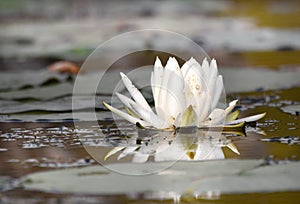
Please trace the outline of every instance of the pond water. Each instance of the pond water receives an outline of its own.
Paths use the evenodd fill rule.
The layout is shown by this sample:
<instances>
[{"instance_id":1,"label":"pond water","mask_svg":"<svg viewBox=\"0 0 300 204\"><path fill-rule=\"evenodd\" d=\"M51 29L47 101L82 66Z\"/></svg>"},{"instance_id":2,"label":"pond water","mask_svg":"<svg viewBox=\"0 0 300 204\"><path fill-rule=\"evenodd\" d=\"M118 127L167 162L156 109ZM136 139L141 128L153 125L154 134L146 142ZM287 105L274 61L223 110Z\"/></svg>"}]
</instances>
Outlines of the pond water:
<instances>
[{"instance_id":1,"label":"pond water","mask_svg":"<svg viewBox=\"0 0 300 204\"><path fill-rule=\"evenodd\" d=\"M82 195L60 192L39 192L24 188L18 179L33 172L42 172L55 169L76 168L101 164L105 166L115 163L126 163L130 162L147 163L155 161L202 160L219 159L263 159L268 164L282 164L300 160L300 131L298 127L299 119L299 95L300 87L288 88L268 91L260 90L255 92L233 93L228 95L228 99L239 99L238 108L243 116L264 112L268 113L264 118L255 123L248 124L243 128L232 130L226 130L222 132L211 130L198 130L186 133L163 132L139 130L134 126L124 121L113 122L109 112L102 110L97 111L104 114L107 119L96 122L76 121L74 126L74 121L54 122L34 118L30 119L37 121L26 122L22 121L20 115L10 115L18 119L9 119L2 117L0 138L1 142L0 150L1 176L1 200L6 203L12 202L17 203L27 202L44 203L59 202L66 203L70 202L79 203L83 200L91 202L126 202L148 202L159 198L154 195L140 194L114 195L101 194L101 189L98 195L86 193ZM273 193L265 192L264 197L260 194L246 194L250 198L255 198L263 202L268 200L279 203L281 199L289 197L293 202L299 199L299 194L291 192ZM242 201L243 195L225 194L216 196L225 203L235 201ZM40 112L24 112L25 116L40 115L40 119L50 113ZM181 197L182 202L196 201L194 197ZM129 174L117 168L111 170L115 172ZM199 199L216 199L210 196ZM166 203L170 198L166 196Z\"/></svg>"}]
</instances>

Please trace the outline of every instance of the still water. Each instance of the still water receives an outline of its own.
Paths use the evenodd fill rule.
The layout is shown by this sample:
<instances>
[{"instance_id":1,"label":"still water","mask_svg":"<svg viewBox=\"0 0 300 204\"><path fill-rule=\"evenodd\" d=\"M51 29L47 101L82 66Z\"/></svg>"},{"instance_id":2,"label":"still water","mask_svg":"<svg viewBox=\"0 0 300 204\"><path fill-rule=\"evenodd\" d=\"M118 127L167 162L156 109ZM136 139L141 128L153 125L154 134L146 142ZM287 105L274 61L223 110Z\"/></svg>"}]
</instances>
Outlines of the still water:
<instances>
[{"instance_id":1,"label":"still water","mask_svg":"<svg viewBox=\"0 0 300 204\"><path fill-rule=\"evenodd\" d=\"M265 91L231 94L228 98L238 98L240 102L237 109L242 110L242 116L263 112L267 113L266 117L255 123L248 124L244 127L231 130L218 131L214 130L182 130L175 132L161 132L152 130L148 131L140 129L124 121L100 120L97 124L86 122L76 122L75 126L73 122L57 123L38 122L33 123L15 122L1 122L1 129L1 180L1 197L2 201L18 203L27 202L66 203L71 202L80 203L85 198L92 203L100 201L113 202L121 201L125 203L136 202L151 202L152 199L156 200L155 196L148 198L146 194L132 195L100 195L81 195L50 192L45 193L24 189L18 179L30 173L56 169L73 168L94 165L106 165L116 163L126 163L131 162L140 163L183 160L188 161L235 159L262 159L269 164L284 163L298 161L300 157L300 147L298 122L299 114L296 110L287 112L285 107L298 103L296 94L300 91L298 87L273 91ZM287 192L282 193L246 194L250 198L254 198L263 202L267 200L280 203L282 199L289 197L290 201L295 201L300 198L298 193ZM241 201L244 197L240 195L219 195L218 199L224 203L229 203L233 201ZM195 198L183 197L182 202L196 201ZM167 199L164 202L174 202ZM112 169L113 172L119 169Z\"/></svg>"}]
</instances>

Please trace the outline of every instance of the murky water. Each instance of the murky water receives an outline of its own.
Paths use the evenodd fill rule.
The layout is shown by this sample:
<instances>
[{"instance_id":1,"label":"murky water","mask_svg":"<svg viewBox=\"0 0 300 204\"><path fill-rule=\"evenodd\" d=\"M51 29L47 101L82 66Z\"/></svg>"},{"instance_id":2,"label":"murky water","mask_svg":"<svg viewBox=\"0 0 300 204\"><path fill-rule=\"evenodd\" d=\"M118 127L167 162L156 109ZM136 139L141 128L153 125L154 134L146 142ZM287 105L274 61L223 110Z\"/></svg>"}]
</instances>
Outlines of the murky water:
<instances>
[{"instance_id":1,"label":"murky water","mask_svg":"<svg viewBox=\"0 0 300 204\"><path fill-rule=\"evenodd\" d=\"M175 144L181 144L176 146L177 150L184 149L184 155L193 160L196 152L195 145L203 145L203 141L209 141L209 148L218 148L225 158L252 159L265 159L270 162L281 162L295 160L299 160L300 156L299 136L300 132L298 127L299 117L296 113L286 113L280 108L292 104L297 104L299 88L294 88L271 91L266 91L235 94L231 94L228 98L238 98L240 102L238 109L242 110L242 115L249 115L261 112L267 112L266 117L256 123L246 125L245 129L232 132L224 132L213 139L214 132L198 136L196 141L194 137L189 140L181 140L180 136L174 137L174 134L170 133L161 136L154 133L138 133L136 127L124 121L117 122L118 126L113 121L98 121L99 126L88 122L78 122L75 129L74 123L20 123L6 122L1 123L0 147L1 153L0 161L1 165L1 175L7 177L7 181L1 184L3 202L20 202L23 198L27 201L41 202L79 202L83 199L88 199L92 203L100 200L111 201L123 200L129 202L132 198L125 198L121 196L73 196L66 194L48 194L24 191L13 178L18 178L29 173L54 169L97 165L97 161L104 165L119 162L130 162L135 159L131 153L121 155L124 150L117 152L105 160L105 156L115 147L135 147L134 151L138 151L149 154L148 162L155 160L155 152L160 144L165 144L165 148L174 149ZM270 193L261 198L259 194L248 195L254 197L263 200L268 199L279 202L279 195ZM226 201L242 199L242 196L227 195L221 197ZM197 159L222 159L222 157L211 157L215 150ZM290 195L292 199L298 199L299 193L281 193L282 197ZM233 143L240 154L236 153L227 147L228 143ZM168 152L166 156L171 156L173 152ZM26 197L31 194L31 199ZM139 199L144 199L142 194Z\"/></svg>"}]
</instances>

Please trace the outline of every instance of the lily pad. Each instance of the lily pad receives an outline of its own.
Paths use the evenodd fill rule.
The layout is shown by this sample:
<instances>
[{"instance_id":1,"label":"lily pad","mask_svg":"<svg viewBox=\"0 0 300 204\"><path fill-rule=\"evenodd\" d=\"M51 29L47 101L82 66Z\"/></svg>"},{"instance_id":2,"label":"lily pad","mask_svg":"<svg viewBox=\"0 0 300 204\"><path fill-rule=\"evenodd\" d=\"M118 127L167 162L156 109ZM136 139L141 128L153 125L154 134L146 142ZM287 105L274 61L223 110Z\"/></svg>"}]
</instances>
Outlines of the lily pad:
<instances>
[{"instance_id":1,"label":"lily pad","mask_svg":"<svg viewBox=\"0 0 300 204\"><path fill-rule=\"evenodd\" d=\"M284 112L290 113L294 115L299 115L300 113L300 104L296 104L298 105L291 105L285 106L281 108Z\"/></svg>"},{"instance_id":2,"label":"lily pad","mask_svg":"<svg viewBox=\"0 0 300 204\"><path fill-rule=\"evenodd\" d=\"M73 90L73 85L70 83L66 82L55 85L48 86L42 87L36 87L28 89L22 90L13 91L5 92L0 92L0 98L5 99L29 99L48 100L68 95L72 95L71 94Z\"/></svg>"},{"instance_id":3,"label":"lily pad","mask_svg":"<svg viewBox=\"0 0 300 204\"><path fill-rule=\"evenodd\" d=\"M298 71L276 71L264 69L249 69L245 68L241 69L237 68L227 68L225 69L220 69L220 74L222 74L224 79L224 84L226 93L254 91L259 89L268 90L272 90L282 88L286 88L300 84L298 75L299 75Z\"/></svg>"},{"instance_id":4,"label":"lily pad","mask_svg":"<svg viewBox=\"0 0 300 204\"><path fill-rule=\"evenodd\" d=\"M68 78L68 75L64 74L56 73L43 70L39 71L40 70L36 71L30 71L13 73L11 72L2 72L0 76L0 89L1 91L6 90L13 89L13 90L31 86L34 87L39 86L51 81L63 82L64 81Z\"/></svg>"},{"instance_id":5,"label":"lily pad","mask_svg":"<svg viewBox=\"0 0 300 204\"><path fill-rule=\"evenodd\" d=\"M25 102L10 101L4 100L0 100L0 114L5 114L18 113L30 111L45 111L58 112L75 111L85 109L104 109L103 104L102 106L102 101L110 101L110 97L104 96L96 96L94 101L94 97L90 96L78 96L70 97L72 96L68 96L66 97L60 98L48 101Z\"/></svg>"},{"instance_id":6,"label":"lily pad","mask_svg":"<svg viewBox=\"0 0 300 204\"><path fill-rule=\"evenodd\" d=\"M116 86L121 79L119 73L120 72L107 72L104 76L102 71L98 72L88 74L79 75L74 83L68 82L63 82L58 84L40 87L35 87L22 90L16 90L4 92L0 92L0 98L8 100L34 99L41 100L49 100L65 96L76 95L93 95L97 94L106 95L111 95L115 91L121 92L126 88L123 86ZM149 75L144 76L144 72L134 75L133 80L137 83L137 87L142 87L146 83L150 84L150 72L146 71ZM149 94L146 93L145 97L149 99Z\"/></svg>"},{"instance_id":7,"label":"lily pad","mask_svg":"<svg viewBox=\"0 0 300 204\"><path fill-rule=\"evenodd\" d=\"M18 180L12 178L7 176L0 176L0 191L2 192L7 191L13 189L17 187L19 187L19 183Z\"/></svg>"},{"instance_id":8,"label":"lily pad","mask_svg":"<svg viewBox=\"0 0 300 204\"><path fill-rule=\"evenodd\" d=\"M87 121L94 121L94 115L92 114L96 114L96 119L102 121L107 120L111 120L112 116L110 112L105 111L99 112L99 111L94 113L86 112L78 112L76 113L76 117L71 113L62 113L32 114L16 114L4 115L0 115L0 122L17 122L15 121L24 122L57 122L76 121L82 121L80 122Z\"/></svg>"},{"instance_id":9,"label":"lily pad","mask_svg":"<svg viewBox=\"0 0 300 204\"><path fill-rule=\"evenodd\" d=\"M27 190L36 190L48 192L75 193L100 194L129 194L150 193L154 194L165 193L174 193L178 195L186 194L196 196L209 192L217 192L221 194L288 191L300 190L300 183L298 182L300 174L299 170L300 166L299 162L268 166L262 165L262 160L219 160L215 161L189 162L177 162L169 168L157 173L144 176L131 176L134 174L153 172L153 169L160 169L169 162L148 163L144 164L123 163L107 165L106 168L102 166L96 166L80 168L73 168L29 174L22 179L23 185ZM108 169L120 169L132 173L131 175L119 174Z\"/></svg>"}]
</instances>

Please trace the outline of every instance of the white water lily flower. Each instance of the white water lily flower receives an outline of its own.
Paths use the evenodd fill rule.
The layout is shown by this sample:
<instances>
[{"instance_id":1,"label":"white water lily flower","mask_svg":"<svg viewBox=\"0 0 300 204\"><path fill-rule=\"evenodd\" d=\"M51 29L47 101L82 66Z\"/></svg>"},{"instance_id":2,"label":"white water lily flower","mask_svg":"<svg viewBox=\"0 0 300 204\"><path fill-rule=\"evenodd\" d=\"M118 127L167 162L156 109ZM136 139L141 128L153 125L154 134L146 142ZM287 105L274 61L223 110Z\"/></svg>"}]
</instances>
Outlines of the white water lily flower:
<instances>
[{"instance_id":1,"label":"white water lily flower","mask_svg":"<svg viewBox=\"0 0 300 204\"><path fill-rule=\"evenodd\" d=\"M225 120L225 125L241 125L241 123L255 121L264 117L265 113L252 116L240 119L236 119L239 112L235 112L231 113L237 103L237 100L232 101L226 109L217 108L224 86L222 76L218 74L217 61L214 59L209 63L205 57L201 65L193 58L187 61L181 68L174 57L170 57L164 68L159 58L157 56L154 66L154 70L151 74L151 84L155 106L154 112L141 93L132 83L128 77L124 74L120 73L124 84L132 97L130 98L119 93L115 93L121 101L126 107L128 113L119 110L103 102L104 106L121 117L134 124L138 124L142 126L165 130L171 130L178 127L195 126L200 128L210 126L223 126Z\"/></svg>"}]
</instances>

